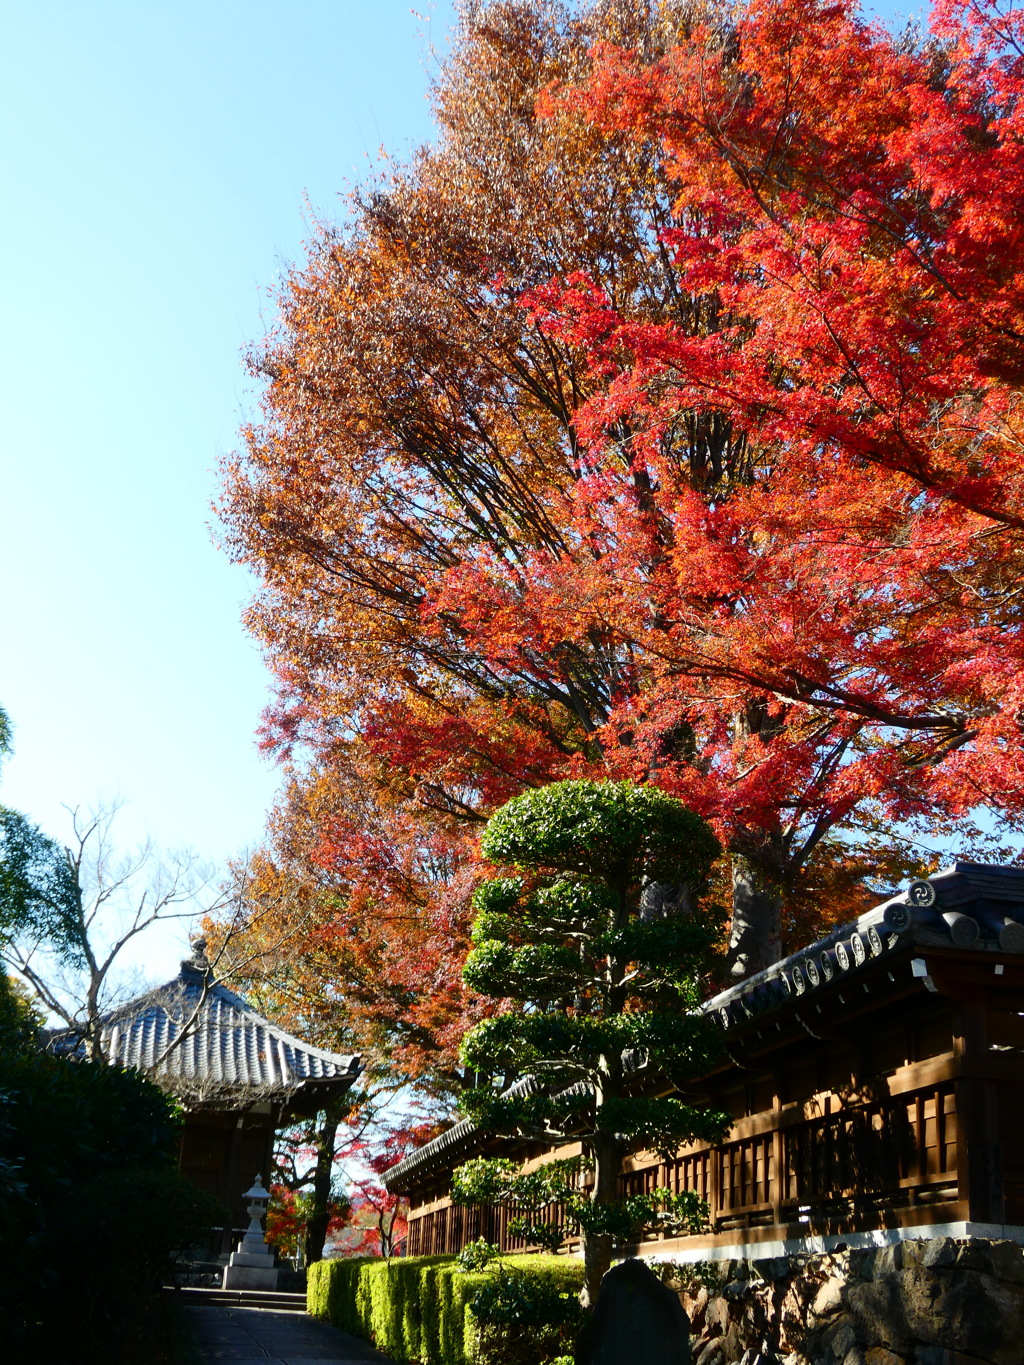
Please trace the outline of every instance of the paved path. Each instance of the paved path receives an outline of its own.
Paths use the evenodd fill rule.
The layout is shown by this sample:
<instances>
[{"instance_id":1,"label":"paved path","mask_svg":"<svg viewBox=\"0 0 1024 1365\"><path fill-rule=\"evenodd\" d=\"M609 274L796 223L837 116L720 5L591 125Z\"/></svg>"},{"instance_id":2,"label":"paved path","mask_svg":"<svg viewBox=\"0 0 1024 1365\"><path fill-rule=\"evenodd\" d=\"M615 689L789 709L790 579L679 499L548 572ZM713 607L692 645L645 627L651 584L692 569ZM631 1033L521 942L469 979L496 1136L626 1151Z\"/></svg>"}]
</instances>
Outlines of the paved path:
<instances>
[{"instance_id":1,"label":"paved path","mask_svg":"<svg viewBox=\"0 0 1024 1365\"><path fill-rule=\"evenodd\" d=\"M204 1305L185 1308L198 1351L198 1360L204 1362L228 1362L235 1365L395 1365L367 1343L299 1313L260 1309Z\"/></svg>"}]
</instances>

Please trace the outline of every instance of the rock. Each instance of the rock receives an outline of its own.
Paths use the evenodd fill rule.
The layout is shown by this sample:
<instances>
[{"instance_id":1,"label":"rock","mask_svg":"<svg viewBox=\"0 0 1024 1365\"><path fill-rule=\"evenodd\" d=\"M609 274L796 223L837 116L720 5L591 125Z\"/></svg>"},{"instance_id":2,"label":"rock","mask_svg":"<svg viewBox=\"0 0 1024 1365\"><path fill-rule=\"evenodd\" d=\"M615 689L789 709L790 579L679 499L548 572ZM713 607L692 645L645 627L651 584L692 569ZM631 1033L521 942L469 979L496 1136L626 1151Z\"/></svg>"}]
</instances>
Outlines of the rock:
<instances>
[{"instance_id":1,"label":"rock","mask_svg":"<svg viewBox=\"0 0 1024 1365\"><path fill-rule=\"evenodd\" d=\"M729 1302L719 1294L709 1300L705 1316L705 1330L711 1335L721 1335L727 1328L729 1317Z\"/></svg>"},{"instance_id":2,"label":"rock","mask_svg":"<svg viewBox=\"0 0 1024 1365\"><path fill-rule=\"evenodd\" d=\"M789 1258L782 1256L769 1258L753 1262L754 1267L760 1275L766 1282L775 1283L788 1279L794 1272Z\"/></svg>"},{"instance_id":3,"label":"rock","mask_svg":"<svg viewBox=\"0 0 1024 1365\"><path fill-rule=\"evenodd\" d=\"M630 1259L612 1267L603 1279L592 1317L582 1332L576 1348L576 1365L666 1365L690 1365L690 1325L679 1299L640 1259Z\"/></svg>"},{"instance_id":4,"label":"rock","mask_svg":"<svg viewBox=\"0 0 1024 1365\"><path fill-rule=\"evenodd\" d=\"M723 1345L724 1359L731 1365L738 1361L750 1343L748 1334L742 1330L741 1325L736 1322L731 1322L729 1328L721 1340Z\"/></svg>"},{"instance_id":5,"label":"rock","mask_svg":"<svg viewBox=\"0 0 1024 1365\"><path fill-rule=\"evenodd\" d=\"M878 1248L872 1253L872 1264L870 1274L864 1277L876 1280L893 1276L904 1266L904 1249L908 1244L899 1242L894 1244Z\"/></svg>"},{"instance_id":6,"label":"rock","mask_svg":"<svg viewBox=\"0 0 1024 1365\"><path fill-rule=\"evenodd\" d=\"M747 1336L762 1336L766 1330L768 1319L767 1300L769 1296L769 1292L765 1286L760 1293L752 1290L738 1306L740 1311L740 1319L743 1325L743 1330Z\"/></svg>"},{"instance_id":7,"label":"rock","mask_svg":"<svg viewBox=\"0 0 1024 1365\"><path fill-rule=\"evenodd\" d=\"M741 1299L748 1293L749 1285L747 1280L734 1279L724 1285L720 1292L725 1299L731 1302L735 1302Z\"/></svg>"},{"instance_id":8,"label":"rock","mask_svg":"<svg viewBox=\"0 0 1024 1365\"><path fill-rule=\"evenodd\" d=\"M720 1338L705 1344L696 1358L695 1365L723 1365L724 1359L724 1348Z\"/></svg>"},{"instance_id":9,"label":"rock","mask_svg":"<svg viewBox=\"0 0 1024 1365\"><path fill-rule=\"evenodd\" d=\"M690 1322L691 1332L695 1335L700 1333L705 1326L710 1298L710 1293L707 1286L701 1285L694 1291L685 1289L679 1293L680 1302Z\"/></svg>"},{"instance_id":10,"label":"rock","mask_svg":"<svg viewBox=\"0 0 1024 1365\"><path fill-rule=\"evenodd\" d=\"M850 1251L844 1246L823 1254L819 1259L819 1268L827 1276L848 1279L850 1274Z\"/></svg>"},{"instance_id":11,"label":"rock","mask_svg":"<svg viewBox=\"0 0 1024 1365\"><path fill-rule=\"evenodd\" d=\"M926 1346L918 1349L913 1358L914 1365L988 1365L988 1363L975 1356L956 1351L933 1346Z\"/></svg>"},{"instance_id":12,"label":"rock","mask_svg":"<svg viewBox=\"0 0 1024 1365\"><path fill-rule=\"evenodd\" d=\"M849 1252L851 1277L859 1279L869 1279L872 1275L872 1269L876 1255L881 1248L868 1247L853 1250Z\"/></svg>"},{"instance_id":13,"label":"rock","mask_svg":"<svg viewBox=\"0 0 1024 1365\"><path fill-rule=\"evenodd\" d=\"M918 1263L909 1265L898 1277L899 1307L910 1338L925 1344L947 1344L940 1341L938 1337L946 1332L946 1314L953 1305L947 1293L951 1277L946 1275L942 1276Z\"/></svg>"},{"instance_id":14,"label":"rock","mask_svg":"<svg viewBox=\"0 0 1024 1365\"><path fill-rule=\"evenodd\" d=\"M922 1265L910 1268L899 1277L907 1328L918 1343L954 1350L969 1346L971 1352L996 1365L1020 1365L1024 1358L1024 1288L968 1269L937 1273Z\"/></svg>"},{"instance_id":15,"label":"rock","mask_svg":"<svg viewBox=\"0 0 1024 1365\"><path fill-rule=\"evenodd\" d=\"M783 1303L789 1306L792 1311L798 1312L802 1315L808 1311L816 1296L820 1283L817 1279L813 1279L808 1276L801 1276L792 1280L788 1286L783 1297Z\"/></svg>"},{"instance_id":16,"label":"rock","mask_svg":"<svg viewBox=\"0 0 1024 1365\"><path fill-rule=\"evenodd\" d=\"M844 1280L837 1278L831 1278L822 1284L815 1297L810 1310L810 1316L815 1319L821 1319L839 1310L843 1302Z\"/></svg>"},{"instance_id":17,"label":"rock","mask_svg":"<svg viewBox=\"0 0 1024 1365\"><path fill-rule=\"evenodd\" d=\"M822 1337L822 1344L831 1360L845 1362L847 1355L859 1345L853 1319L849 1314L845 1314L826 1329Z\"/></svg>"},{"instance_id":18,"label":"rock","mask_svg":"<svg viewBox=\"0 0 1024 1365\"><path fill-rule=\"evenodd\" d=\"M907 1350L913 1345L913 1339L907 1326L902 1293L899 1282L894 1278L884 1279L876 1278L870 1281L850 1286L846 1294L846 1305L856 1322L861 1339L868 1345L881 1345L898 1352Z\"/></svg>"},{"instance_id":19,"label":"rock","mask_svg":"<svg viewBox=\"0 0 1024 1365\"><path fill-rule=\"evenodd\" d=\"M694 1293L685 1301L694 1318L703 1313L704 1334L695 1358L704 1365L733 1365L775 1352L785 1365L915 1365L1024 1365L1024 1250L1012 1241L938 1237L852 1251L841 1249L819 1254L725 1263L724 1290L712 1290L698 1307Z\"/></svg>"},{"instance_id":20,"label":"rock","mask_svg":"<svg viewBox=\"0 0 1024 1365\"><path fill-rule=\"evenodd\" d=\"M942 1237L929 1240L924 1243L920 1259L920 1264L928 1268L937 1269L955 1266L961 1247L953 1238Z\"/></svg>"},{"instance_id":21,"label":"rock","mask_svg":"<svg viewBox=\"0 0 1024 1365\"><path fill-rule=\"evenodd\" d=\"M798 1278L791 1283L784 1295L778 1309L778 1337L780 1349L784 1351L802 1350L806 1342L808 1331L807 1323L808 1313L808 1300L818 1287Z\"/></svg>"},{"instance_id":22,"label":"rock","mask_svg":"<svg viewBox=\"0 0 1024 1365\"><path fill-rule=\"evenodd\" d=\"M1017 1243L1007 1240L980 1242L974 1239L965 1239L958 1243L957 1268L977 1269L1003 1280L1016 1284L1024 1285L1024 1249Z\"/></svg>"},{"instance_id":23,"label":"rock","mask_svg":"<svg viewBox=\"0 0 1024 1365\"><path fill-rule=\"evenodd\" d=\"M876 1346L868 1349L865 1353L865 1365L905 1365L904 1358L885 1347Z\"/></svg>"}]
</instances>

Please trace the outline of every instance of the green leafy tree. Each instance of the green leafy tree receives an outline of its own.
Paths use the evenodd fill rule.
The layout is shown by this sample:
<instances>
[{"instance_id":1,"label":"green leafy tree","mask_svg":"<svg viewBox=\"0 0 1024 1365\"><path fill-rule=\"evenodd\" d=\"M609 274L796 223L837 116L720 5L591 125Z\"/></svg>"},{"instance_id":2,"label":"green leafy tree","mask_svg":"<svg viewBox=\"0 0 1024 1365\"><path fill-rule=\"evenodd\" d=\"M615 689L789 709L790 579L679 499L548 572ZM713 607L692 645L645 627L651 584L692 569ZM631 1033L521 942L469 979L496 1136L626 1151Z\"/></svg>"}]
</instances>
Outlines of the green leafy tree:
<instances>
[{"instance_id":1,"label":"green leafy tree","mask_svg":"<svg viewBox=\"0 0 1024 1365\"><path fill-rule=\"evenodd\" d=\"M76 933L80 900L76 878L62 849L21 813L0 804L0 938L8 938L17 932L28 932L47 939L66 957L74 958L81 953ZM0 708L0 761L10 751L11 729L7 714Z\"/></svg>"},{"instance_id":2,"label":"green leafy tree","mask_svg":"<svg viewBox=\"0 0 1024 1365\"><path fill-rule=\"evenodd\" d=\"M718 1053L718 1031L699 1011L702 979L722 930L723 914L701 900L721 847L706 822L658 788L623 782L563 781L516 797L491 817L481 839L482 852L493 864L515 872L486 881L475 894L474 945L463 974L472 989L519 1005L480 1022L463 1038L463 1064L497 1079L465 1096L462 1109L488 1130L560 1143L582 1141L583 1159L556 1161L526 1176L508 1161L479 1159L456 1171L453 1196L460 1202L503 1201L518 1209L512 1230L528 1240L557 1245L568 1230L582 1234L585 1261L584 1306L592 1305L616 1243L646 1227L693 1228L707 1215L697 1196L663 1191L620 1199L618 1175L624 1154L639 1146L669 1154L690 1138L718 1139L730 1124L727 1115L696 1109L674 1094L672 1080L705 1070ZM687 889L671 916L644 889L667 884ZM554 1201L565 1209L564 1221L551 1225L533 1212Z\"/></svg>"}]
</instances>

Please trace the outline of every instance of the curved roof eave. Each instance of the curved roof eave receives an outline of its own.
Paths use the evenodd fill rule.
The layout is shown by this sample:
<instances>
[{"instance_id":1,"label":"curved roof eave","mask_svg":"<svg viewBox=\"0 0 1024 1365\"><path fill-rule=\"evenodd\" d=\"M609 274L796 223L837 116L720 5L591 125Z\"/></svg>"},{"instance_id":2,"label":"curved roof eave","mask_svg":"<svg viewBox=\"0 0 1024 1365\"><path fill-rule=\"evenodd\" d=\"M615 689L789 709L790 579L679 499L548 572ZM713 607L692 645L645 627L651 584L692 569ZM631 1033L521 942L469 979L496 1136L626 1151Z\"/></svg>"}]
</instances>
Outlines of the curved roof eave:
<instances>
[{"instance_id":1,"label":"curved roof eave","mask_svg":"<svg viewBox=\"0 0 1024 1365\"><path fill-rule=\"evenodd\" d=\"M110 1011L101 1022L101 1048L110 1063L141 1070L163 1088L185 1100L248 1098L287 1099L314 1087L348 1088L363 1068L359 1054L337 1054L304 1042L256 1012L244 999L215 979L203 953L181 963L181 970L176 978ZM82 1053L81 1036L68 1029L53 1031L48 1038L49 1049L69 1056Z\"/></svg>"}]
</instances>

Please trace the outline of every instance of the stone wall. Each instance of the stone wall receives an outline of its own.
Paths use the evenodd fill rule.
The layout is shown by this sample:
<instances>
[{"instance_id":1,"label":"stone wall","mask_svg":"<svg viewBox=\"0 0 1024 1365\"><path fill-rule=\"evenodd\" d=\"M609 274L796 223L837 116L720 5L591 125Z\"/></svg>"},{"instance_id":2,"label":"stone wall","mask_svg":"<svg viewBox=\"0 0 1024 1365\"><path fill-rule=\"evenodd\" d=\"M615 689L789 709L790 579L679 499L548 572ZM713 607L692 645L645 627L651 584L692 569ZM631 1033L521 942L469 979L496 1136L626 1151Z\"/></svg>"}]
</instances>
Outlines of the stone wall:
<instances>
[{"instance_id":1,"label":"stone wall","mask_svg":"<svg viewBox=\"0 0 1024 1365\"><path fill-rule=\"evenodd\" d=\"M908 1241L878 1249L846 1250L752 1261L723 1261L700 1267L696 1277L683 1266L661 1266L665 1280L678 1290L692 1324L692 1365L1024 1365L1024 1250L1014 1242L943 1238Z\"/></svg>"}]
</instances>

